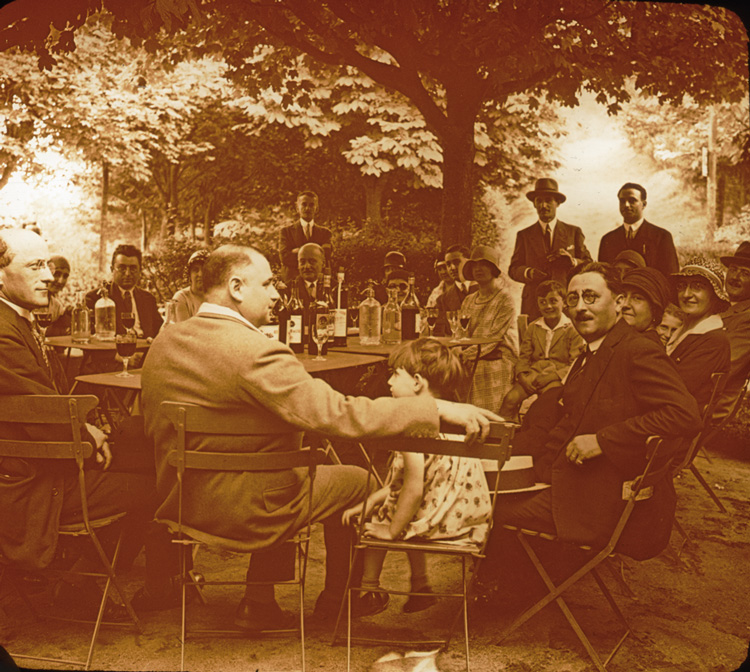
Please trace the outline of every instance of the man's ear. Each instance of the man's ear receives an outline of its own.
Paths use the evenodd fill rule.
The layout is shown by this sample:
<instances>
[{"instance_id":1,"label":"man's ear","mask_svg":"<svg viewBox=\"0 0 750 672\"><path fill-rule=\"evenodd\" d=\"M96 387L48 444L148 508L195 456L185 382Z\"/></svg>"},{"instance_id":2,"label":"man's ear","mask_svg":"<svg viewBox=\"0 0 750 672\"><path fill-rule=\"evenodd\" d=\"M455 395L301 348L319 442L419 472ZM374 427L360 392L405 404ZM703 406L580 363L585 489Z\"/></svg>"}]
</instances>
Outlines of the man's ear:
<instances>
[{"instance_id":1,"label":"man's ear","mask_svg":"<svg viewBox=\"0 0 750 672\"><path fill-rule=\"evenodd\" d=\"M243 283L242 279L237 276L231 276L229 280L227 285L230 297L236 301L241 301L243 297L242 298L242 293Z\"/></svg>"},{"instance_id":2,"label":"man's ear","mask_svg":"<svg viewBox=\"0 0 750 672\"><path fill-rule=\"evenodd\" d=\"M616 312L618 316L621 314L621 309L625 298L624 294L620 293L615 296L615 298Z\"/></svg>"},{"instance_id":3,"label":"man's ear","mask_svg":"<svg viewBox=\"0 0 750 672\"><path fill-rule=\"evenodd\" d=\"M417 373L413 375L415 383L415 390L416 394L422 394L429 391L429 382L421 374Z\"/></svg>"}]
</instances>

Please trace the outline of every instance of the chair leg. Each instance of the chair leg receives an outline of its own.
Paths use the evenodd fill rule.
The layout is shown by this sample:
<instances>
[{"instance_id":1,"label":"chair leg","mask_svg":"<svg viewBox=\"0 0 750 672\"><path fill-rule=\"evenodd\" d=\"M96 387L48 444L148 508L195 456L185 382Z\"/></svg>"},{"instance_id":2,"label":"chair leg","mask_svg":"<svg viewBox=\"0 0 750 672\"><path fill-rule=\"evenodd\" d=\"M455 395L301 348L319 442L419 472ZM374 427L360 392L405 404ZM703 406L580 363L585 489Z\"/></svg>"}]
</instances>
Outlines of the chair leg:
<instances>
[{"instance_id":1,"label":"chair leg","mask_svg":"<svg viewBox=\"0 0 750 672\"><path fill-rule=\"evenodd\" d=\"M624 563L623 563L622 558L610 556L605 562L606 567L608 568L611 574L622 590L629 598L633 599L637 598L635 594L627 583L623 574ZM620 563L620 569L619 571L612 565L618 559Z\"/></svg>"},{"instance_id":2,"label":"chair leg","mask_svg":"<svg viewBox=\"0 0 750 672\"><path fill-rule=\"evenodd\" d=\"M679 559L682 551L684 547L687 543L692 543L692 539L690 537L688 533L679 522L675 517L673 524L675 531L682 537L682 541L676 553L676 557Z\"/></svg>"},{"instance_id":3,"label":"chair leg","mask_svg":"<svg viewBox=\"0 0 750 672\"><path fill-rule=\"evenodd\" d=\"M727 513L726 509L717 496L711 487L694 464L689 465L690 470L717 506L720 512Z\"/></svg>"},{"instance_id":4,"label":"chair leg","mask_svg":"<svg viewBox=\"0 0 750 672\"><path fill-rule=\"evenodd\" d=\"M306 668L305 631L304 598L304 594L309 546L310 535L308 530L307 536L304 542L297 544L298 560L298 570L300 579L298 588L299 600L300 628L301 652L301 671L305 672Z\"/></svg>"}]
</instances>

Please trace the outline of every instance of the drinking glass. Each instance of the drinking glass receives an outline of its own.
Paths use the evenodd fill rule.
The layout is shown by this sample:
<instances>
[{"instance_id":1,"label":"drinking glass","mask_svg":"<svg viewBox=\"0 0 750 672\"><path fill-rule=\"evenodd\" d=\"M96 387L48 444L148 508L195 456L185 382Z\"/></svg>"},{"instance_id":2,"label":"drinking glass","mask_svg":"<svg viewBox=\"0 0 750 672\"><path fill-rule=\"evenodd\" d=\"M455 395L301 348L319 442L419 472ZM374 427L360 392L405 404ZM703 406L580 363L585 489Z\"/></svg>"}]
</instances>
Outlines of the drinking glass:
<instances>
[{"instance_id":1,"label":"drinking glass","mask_svg":"<svg viewBox=\"0 0 750 672\"><path fill-rule=\"evenodd\" d=\"M461 340L469 340L468 328L470 321L470 315L462 312L459 316L459 321L462 332Z\"/></svg>"},{"instance_id":2,"label":"drinking glass","mask_svg":"<svg viewBox=\"0 0 750 672\"><path fill-rule=\"evenodd\" d=\"M134 328L135 324L135 312L121 312L121 320L122 324L125 328L127 330Z\"/></svg>"},{"instance_id":3,"label":"drinking glass","mask_svg":"<svg viewBox=\"0 0 750 672\"><path fill-rule=\"evenodd\" d=\"M176 305L175 301L170 300L165 303L164 326L176 323L177 321L176 309Z\"/></svg>"},{"instance_id":4,"label":"drinking glass","mask_svg":"<svg viewBox=\"0 0 750 672\"><path fill-rule=\"evenodd\" d=\"M52 315L46 307L41 309L37 309L32 312L34 312L35 320L40 328L42 334L46 339L46 334L47 328L51 325L52 321Z\"/></svg>"},{"instance_id":5,"label":"drinking glass","mask_svg":"<svg viewBox=\"0 0 750 672\"><path fill-rule=\"evenodd\" d=\"M449 323L452 334L452 341L458 341L459 319L459 311L446 311L446 315Z\"/></svg>"},{"instance_id":6,"label":"drinking glass","mask_svg":"<svg viewBox=\"0 0 750 672\"><path fill-rule=\"evenodd\" d=\"M328 311L323 311L315 314L311 327L312 337L317 346L317 354L313 361L325 361L325 357L322 356L322 346L328 341L329 335L329 327L330 317Z\"/></svg>"},{"instance_id":7,"label":"drinking glass","mask_svg":"<svg viewBox=\"0 0 750 672\"><path fill-rule=\"evenodd\" d=\"M117 354L123 359L123 370L116 376L124 378L133 376L128 371L128 366L130 358L135 354L137 345L137 336L134 330L130 329L126 332L115 336L115 342Z\"/></svg>"},{"instance_id":8,"label":"drinking glass","mask_svg":"<svg viewBox=\"0 0 750 672\"><path fill-rule=\"evenodd\" d=\"M359 306L352 308L348 308L348 315L350 324L353 330L358 330L359 314Z\"/></svg>"},{"instance_id":9,"label":"drinking glass","mask_svg":"<svg viewBox=\"0 0 750 672\"><path fill-rule=\"evenodd\" d=\"M429 336L432 337L434 329L436 325L438 317L438 307L428 307L425 309L426 315L426 319L429 330Z\"/></svg>"}]
</instances>

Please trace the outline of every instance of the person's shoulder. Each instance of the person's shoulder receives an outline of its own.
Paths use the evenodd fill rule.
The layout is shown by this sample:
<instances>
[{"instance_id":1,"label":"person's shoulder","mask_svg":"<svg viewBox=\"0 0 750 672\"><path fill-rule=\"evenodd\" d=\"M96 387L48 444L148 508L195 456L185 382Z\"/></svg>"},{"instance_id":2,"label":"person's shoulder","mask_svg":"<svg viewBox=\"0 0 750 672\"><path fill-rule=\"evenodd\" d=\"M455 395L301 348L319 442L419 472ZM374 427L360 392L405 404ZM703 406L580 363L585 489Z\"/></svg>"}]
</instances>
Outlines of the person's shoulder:
<instances>
[{"instance_id":1,"label":"person's shoulder","mask_svg":"<svg viewBox=\"0 0 750 672\"><path fill-rule=\"evenodd\" d=\"M583 233L582 229L578 226L558 219L557 225L563 231L567 229L571 232L579 233Z\"/></svg>"},{"instance_id":2,"label":"person's shoulder","mask_svg":"<svg viewBox=\"0 0 750 672\"><path fill-rule=\"evenodd\" d=\"M601 239L601 242L612 240L616 237L623 227L619 224L618 226L604 234Z\"/></svg>"},{"instance_id":3,"label":"person's shoulder","mask_svg":"<svg viewBox=\"0 0 750 672\"><path fill-rule=\"evenodd\" d=\"M157 300L154 294L147 290L140 287L134 287L134 295L139 295L148 301L153 301L156 305Z\"/></svg>"},{"instance_id":4,"label":"person's shoulder","mask_svg":"<svg viewBox=\"0 0 750 672\"><path fill-rule=\"evenodd\" d=\"M657 225L645 219L643 220L642 226L645 231L649 231L656 235L672 238L671 232L667 229L663 227Z\"/></svg>"}]
</instances>

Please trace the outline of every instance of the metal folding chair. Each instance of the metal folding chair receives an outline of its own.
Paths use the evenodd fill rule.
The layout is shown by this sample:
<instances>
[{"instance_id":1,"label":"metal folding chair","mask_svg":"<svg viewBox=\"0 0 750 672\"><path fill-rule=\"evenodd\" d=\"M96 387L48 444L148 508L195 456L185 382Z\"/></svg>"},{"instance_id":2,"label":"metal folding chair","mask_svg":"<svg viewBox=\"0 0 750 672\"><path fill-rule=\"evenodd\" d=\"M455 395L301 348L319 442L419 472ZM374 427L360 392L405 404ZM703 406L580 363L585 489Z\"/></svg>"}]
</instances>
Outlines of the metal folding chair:
<instances>
[{"instance_id":1,"label":"metal folding chair","mask_svg":"<svg viewBox=\"0 0 750 672\"><path fill-rule=\"evenodd\" d=\"M678 474L686 468L690 470L722 513L726 513L726 509L704 477L700 472L694 462L697 455L704 447L708 439L714 432L712 421L713 412L719 399L719 393L723 387L724 381L728 374L717 372L710 375L713 384L711 395L702 415L702 426L701 430L691 443L682 460L674 466L674 476ZM690 539L678 523L675 528L684 535L685 540Z\"/></svg>"},{"instance_id":2,"label":"metal folding chair","mask_svg":"<svg viewBox=\"0 0 750 672\"><path fill-rule=\"evenodd\" d=\"M615 548L627 524L636 502L640 498L640 493L665 478L671 478L670 466L669 462L655 469L655 460L662 440L658 437L651 437L647 444L647 463L643 473L632 482L631 493L626 501L623 511L609 539L604 547L597 549L584 545L576 545L582 550L594 554L585 564L559 585L555 585L528 540L533 537L549 541L559 541L556 535L506 524L504 528L515 533L521 544L549 591L542 599L521 614L500 634L497 643L501 642L554 600L559 607L586 650L597 670L604 672L612 659L631 632L631 628L599 573L598 568L615 552ZM569 608L561 595L590 572L615 615L626 630L603 662L601 658Z\"/></svg>"},{"instance_id":3,"label":"metal folding chair","mask_svg":"<svg viewBox=\"0 0 750 672\"><path fill-rule=\"evenodd\" d=\"M46 575L59 579L82 576L105 579L104 589L85 660L60 659L13 653L14 658L35 660L82 667L86 670L90 669L99 632L102 625L129 626L129 623L105 623L103 619L110 589L114 585L135 627L142 633L141 624L119 583L114 568L116 564L121 542L121 532L110 560L97 537L96 531L113 524L122 519L127 514L119 513L103 518L91 519L89 515L84 470L84 460L93 454L93 445L81 440L81 427L90 411L96 407L98 400L94 395L68 396L40 395L20 395L16 396L3 396L0 401L0 422L24 425L69 425L72 439L63 441L48 441L0 440L0 457L14 457L24 459L67 460L74 461L78 471L78 481L82 505L82 523L60 525L58 532L62 542L67 538L85 537L91 543L102 565L102 571L79 572L70 570L50 569L41 570ZM39 616L18 581L14 585L34 615ZM15 574L13 566L0 565L0 581ZM60 620L75 621L67 618L54 617Z\"/></svg>"},{"instance_id":4,"label":"metal folding chair","mask_svg":"<svg viewBox=\"0 0 750 672\"><path fill-rule=\"evenodd\" d=\"M268 629L263 633L298 633L301 641L301 670L305 669L304 591L311 527L312 505L312 490L316 466L326 459L324 450L303 449L289 452L241 453L208 452L188 450L189 435L214 434L241 436L265 433L253 418L217 417L216 411L192 404L166 401L161 403L161 410L177 429L177 448L168 454L168 463L177 469L178 495L178 520L157 519L157 522L165 524L176 538L172 541L181 545L181 577L182 591L181 614L181 670L184 670L186 635L238 635L238 630L187 630L187 609L186 590L189 585L199 589L211 585L241 585L256 584L297 585L299 598L299 627L291 630ZM225 581L201 579L199 584L188 569L187 554L189 549L206 542L206 534L185 524L182 516L185 478L191 470L232 471L276 471L292 469L296 467L307 467L309 472L308 512L306 525L288 542L296 545L296 568L294 578L286 581L251 581L243 580ZM239 548L234 540L226 539L218 542L212 534L212 543L226 550L248 554L247 549Z\"/></svg>"},{"instance_id":5,"label":"metal folding chair","mask_svg":"<svg viewBox=\"0 0 750 672\"><path fill-rule=\"evenodd\" d=\"M358 536L350 566L350 574L347 582L346 597L340 609L333 635L333 644L337 642L339 629L346 607L347 635L347 670L351 669L351 646L353 642L371 645L437 646L447 649L459 619L463 613L466 668L468 672L470 663L467 601L477 570L482 559L493 519L490 515L488 533L482 545L454 542L450 543L428 540L388 541L364 537L364 517L360 516ZM373 638L352 637L352 616L351 601L353 592L362 590L361 585L353 585L352 572L357 556L368 548L392 551L412 551L458 557L461 561L461 591L429 593L437 597L461 599L461 604L445 639L397 640L390 636L385 640ZM490 485L493 515L498 490L500 471L511 452L510 443L517 425L509 423L492 423L489 435L484 444L469 446L462 440L417 438L406 437L368 442L365 446L372 451L380 450L480 458L497 462L497 471L494 480ZM388 594L421 596L426 593L381 588L374 591ZM373 478L373 457L369 461L369 478ZM470 581L467 576L467 564L473 568Z\"/></svg>"}]
</instances>

